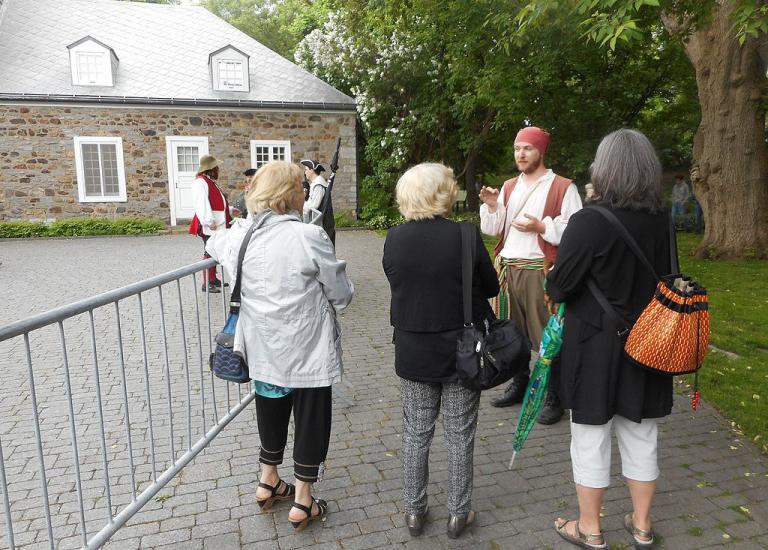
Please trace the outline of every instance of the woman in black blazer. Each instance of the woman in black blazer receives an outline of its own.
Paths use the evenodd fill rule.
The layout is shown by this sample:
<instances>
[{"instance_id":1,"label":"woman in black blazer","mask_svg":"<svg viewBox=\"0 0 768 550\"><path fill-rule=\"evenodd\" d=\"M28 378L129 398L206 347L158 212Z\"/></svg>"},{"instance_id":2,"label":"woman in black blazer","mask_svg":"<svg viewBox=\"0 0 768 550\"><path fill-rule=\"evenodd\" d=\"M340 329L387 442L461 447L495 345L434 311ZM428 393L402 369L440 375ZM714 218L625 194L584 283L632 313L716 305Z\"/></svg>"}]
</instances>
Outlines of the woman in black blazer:
<instances>
[{"instance_id":1,"label":"woman in black blazer","mask_svg":"<svg viewBox=\"0 0 768 550\"><path fill-rule=\"evenodd\" d=\"M456 539L474 519L471 504L474 441L480 394L457 383L455 350L458 333L463 324L460 225L445 218L450 213L457 195L457 187L452 170L439 163L424 163L411 168L398 180L395 199L407 223L389 230L384 247L383 266L391 287L391 323L394 328L395 370L401 379L403 410L403 442L404 494L406 523L412 536L421 534L427 513L428 456L438 412L442 408L449 461L448 509L450 514L447 529L448 536ZM494 315L487 300L499 293L497 277L478 230L476 247L478 252L473 275L473 317L477 324Z\"/></svg>"},{"instance_id":2,"label":"woman in black blazer","mask_svg":"<svg viewBox=\"0 0 768 550\"><path fill-rule=\"evenodd\" d=\"M672 382L670 377L646 370L629 362L623 352L623 340L587 285L590 277L617 312L633 323L651 299L657 282L651 272L635 255L617 231L596 208L608 208L634 238L658 274L670 273L669 216L661 203L661 166L650 141L638 131L623 129L606 136L598 147L592 170L595 197L591 204L572 216L561 241L555 266L547 277L547 290L554 301L566 303L561 360L560 395L564 408L571 410L571 455L580 511L580 518L571 522L560 518L554 523L558 533L571 543L584 548L608 548L600 524L600 511L604 492L610 481L611 431L616 432L622 461L622 471L631 492L634 510L623 519L636 547L650 547L653 543L650 512L659 472L657 457L657 419L670 414L672 405Z\"/></svg>"}]
</instances>

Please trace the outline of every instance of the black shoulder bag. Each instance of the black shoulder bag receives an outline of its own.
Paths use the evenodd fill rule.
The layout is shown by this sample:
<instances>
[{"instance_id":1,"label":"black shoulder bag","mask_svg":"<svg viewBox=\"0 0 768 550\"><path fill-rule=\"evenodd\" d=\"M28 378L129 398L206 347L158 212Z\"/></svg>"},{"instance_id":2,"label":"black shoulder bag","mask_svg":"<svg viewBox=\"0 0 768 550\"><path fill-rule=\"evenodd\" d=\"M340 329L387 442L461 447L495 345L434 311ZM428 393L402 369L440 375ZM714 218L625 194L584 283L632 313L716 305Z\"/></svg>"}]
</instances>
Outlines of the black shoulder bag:
<instances>
[{"instance_id":1,"label":"black shoulder bag","mask_svg":"<svg viewBox=\"0 0 768 550\"><path fill-rule=\"evenodd\" d=\"M481 330L474 326L472 308L472 282L476 253L476 226L463 222L460 226L461 236L463 308L464 324L457 341L456 356L456 365L459 382L462 386L472 390L490 389L506 382L524 369L528 369L531 353L531 345L512 319L486 319Z\"/></svg>"},{"instance_id":2,"label":"black shoulder bag","mask_svg":"<svg viewBox=\"0 0 768 550\"><path fill-rule=\"evenodd\" d=\"M239 318L240 302L240 291L242 266L247 247L255 230L262 226L270 212L268 211L259 215L246 232L239 250L235 283L230 298L230 305L229 314L222 330L215 338L216 347L210 356L210 368L215 376L224 380L237 383L246 383L250 381L249 371L247 363L243 357L233 350L236 327Z\"/></svg>"}]
</instances>

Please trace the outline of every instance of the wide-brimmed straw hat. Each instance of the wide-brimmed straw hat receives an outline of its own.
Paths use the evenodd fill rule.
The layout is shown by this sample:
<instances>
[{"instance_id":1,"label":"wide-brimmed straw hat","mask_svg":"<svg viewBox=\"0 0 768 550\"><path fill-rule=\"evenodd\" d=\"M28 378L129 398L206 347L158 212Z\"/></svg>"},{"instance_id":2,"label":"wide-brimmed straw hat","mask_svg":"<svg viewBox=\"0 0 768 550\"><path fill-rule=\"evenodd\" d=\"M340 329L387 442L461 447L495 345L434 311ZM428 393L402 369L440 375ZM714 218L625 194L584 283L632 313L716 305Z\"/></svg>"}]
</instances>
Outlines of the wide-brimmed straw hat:
<instances>
[{"instance_id":1,"label":"wide-brimmed straw hat","mask_svg":"<svg viewBox=\"0 0 768 550\"><path fill-rule=\"evenodd\" d=\"M219 166L219 162L214 156L210 155L204 155L200 158L200 162L198 170L198 174L205 172Z\"/></svg>"}]
</instances>

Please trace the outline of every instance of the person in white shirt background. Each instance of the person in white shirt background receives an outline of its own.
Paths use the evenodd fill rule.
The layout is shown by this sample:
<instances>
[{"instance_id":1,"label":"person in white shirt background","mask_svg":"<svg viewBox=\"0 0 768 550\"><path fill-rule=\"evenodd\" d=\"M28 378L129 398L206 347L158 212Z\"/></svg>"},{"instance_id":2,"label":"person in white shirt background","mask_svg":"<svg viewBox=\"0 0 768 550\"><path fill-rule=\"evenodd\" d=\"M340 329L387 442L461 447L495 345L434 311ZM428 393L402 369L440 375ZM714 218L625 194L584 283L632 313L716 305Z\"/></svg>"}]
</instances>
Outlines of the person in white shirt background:
<instances>
[{"instance_id":1,"label":"person in white shirt background","mask_svg":"<svg viewBox=\"0 0 768 550\"><path fill-rule=\"evenodd\" d=\"M304 167L305 177L310 186L309 195L303 206L303 214L305 222L309 222L312 217L311 210L320 208L328 186L325 178L320 174L326 170L319 162L308 159L300 160L300 164Z\"/></svg>"},{"instance_id":2,"label":"person in white shirt background","mask_svg":"<svg viewBox=\"0 0 768 550\"><path fill-rule=\"evenodd\" d=\"M193 202L195 214L189 227L189 233L201 237L205 246L211 235L223 228L228 228L231 224L231 215L238 215L240 210L230 207L226 197L217 184L219 177L219 161L211 155L205 155L200 158L200 163L196 178L192 185ZM202 291L214 293L219 293L222 282L217 278L215 266L206 270ZM203 259L211 258L209 254L204 250Z\"/></svg>"},{"instance_id":3,"label":"person in white shirt background","mask_svg":"<svg viewBox=\"0 0 768 550\"><path fill-rule=\"evenodd\" d=\"M554 263L558 246L570 216L583 207L577 188L570 180L556 174L545 166L544 159L550 140L550 134L538 127L527 127L519 130L514 143L515 162L521 174L505 182L501 190L483 186L479 195L481 202L480 215L482 232L500 238L495 250L497 268L502 290L495 304L498 316L513 319L530 340L534 351L538 351L543 329L550 315L545 303L543 286L545 273ZM493 400L491 404L500 408L522 402L530 374L526 371L516 376L500 397ZM557 379L552 383L539 419L539 423L554 424L564 415L556 393ZM553 376L557 375L555 366Z\"/></svg>"}]
</instances>

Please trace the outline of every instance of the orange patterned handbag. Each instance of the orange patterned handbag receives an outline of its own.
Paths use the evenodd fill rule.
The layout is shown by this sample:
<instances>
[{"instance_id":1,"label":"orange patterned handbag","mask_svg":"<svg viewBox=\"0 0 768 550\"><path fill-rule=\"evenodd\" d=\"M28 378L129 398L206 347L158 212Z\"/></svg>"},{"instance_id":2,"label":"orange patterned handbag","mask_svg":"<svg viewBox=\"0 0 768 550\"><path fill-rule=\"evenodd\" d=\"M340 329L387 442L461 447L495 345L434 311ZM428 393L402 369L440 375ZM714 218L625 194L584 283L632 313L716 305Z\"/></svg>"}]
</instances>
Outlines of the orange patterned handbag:
<instances>
[{"instance_id":1,"label":"orange patterned handbag","mask_svg":"<svg viewBox=\"0 0 768 550\"><path fill-rule=\"evenodd\" d=\"M593 205L595 209L603 215L616 229L633 252L654 275L658 282L653 296L635 323L631 325L621 318L591 278L587 285L610 319L619 327L618 335L626 340L624 346L625 355L635 364L658 373L673 375L696 373L701 367L708 349L709 337L709 322L708 299L706 289L689 277L679 273L675 228L670 219L670 249L672 274L659 277L635 240L611 211L598 205ZM695 411L699 398L696 376L692 405Z\"/></svg>"}]
</instances>

